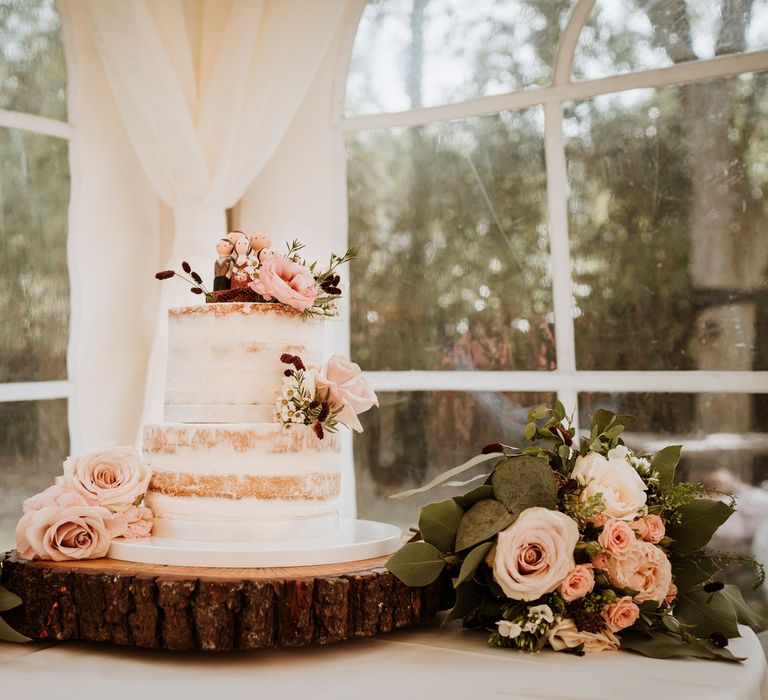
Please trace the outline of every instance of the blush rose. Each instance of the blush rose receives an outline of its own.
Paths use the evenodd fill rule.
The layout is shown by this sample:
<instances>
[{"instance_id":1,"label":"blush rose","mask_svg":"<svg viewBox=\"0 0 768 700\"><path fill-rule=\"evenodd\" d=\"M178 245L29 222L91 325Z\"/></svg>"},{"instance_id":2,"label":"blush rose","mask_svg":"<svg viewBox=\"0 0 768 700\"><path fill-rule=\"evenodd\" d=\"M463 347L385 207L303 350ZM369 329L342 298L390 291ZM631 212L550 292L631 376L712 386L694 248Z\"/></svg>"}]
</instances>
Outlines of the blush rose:
<instances>
[{"instance_id":1,"label":"blush rose","mask_svg":"<svg viewBox=\"0 0 768 700\"><path fill-rule=\"evenodd\" d=\"M550 631L547 638L550 645L556 651L573 648L583 645L583 652L593 652L617 650L621 641L614 633L607 629L597 633L579 631L573 619L569 618L562 618Z\"/></svg>"},{"instance_id":2,"label":"blush rose","mask_svg":"<svg viewBox=\"0 0 768 700\"><path fill-rule=\"evenodd\" d=\"M99 505L116 512L129 509L146 491L152 474L148 466L143 463L135 449L130 446L120 446L98 450L78 457L69 457L64 463L64 484L78 492L91 503L95 498Z\"/></svg>"},{"instance_id":3,"label":"blush rose","mask_svg":"<svg viewBox=\"0 0 768 700\"><path fill-rule=\"evenodd\" d=\"M639 619L640 613L640 609L633 601L632 596L625 596L620 598L615 602L606 606L603 612L603 617L611 632L617 632L633 625Z\"/></svg>"},{"instance_id":4,"label":"blush rose","mask_svg":"<svg viewBox=\"0 0 768 700\"><path fill-rule=\"evenodd\" d=\"M583 597L593 590L595 582L592 566L587 564L578 564L566 576L560 586L560 592L564 600L571 602Z\"/></svg>"},{"instance_id":5,"label":"blush rose","mask_svg":"<svg viewBox=\"0 0 768 700\"><path fill-rule=\"evenodd\" d=\"M364 430L357 416L374 406L378 406L378 400L374 391L358 365L339 354L334 354L329 360L322 372L314 371L312 379L315 389L320 395L327 395L327 399L333 408L340 411L336 417L338 421L358 432Z\"/></svg>"},{"instance_id":6,"label":"blush rose","mask_svg":"<svg viewBox=\"0 0 768 700\"><path fill-rule=\"evenodd\" d=\"M259 279L250 283L249 287L268 301L274 298L287 305L302 311L312 307L317 297L317 284L311 271L281 255L272 255L263 261L259 270Z\"/></svg>"},{"instance_id":7,"label":"blush rose","mask_svg":"<svg viewBox=\"0 0 768 700\"><path fill-rule=\"evenodd\" d=\"M533 506L523 511L514 523L498 534L496 543L488 558L495 580L510 599L529 601L556 590L575 565L573 552L579 538L578 526L572 519L560 512Z\"/></svg>"},{"instance_id":8,"label":"blush rose","mask_svg":"<svg viewBox=\"0 0 768 700\"><path fill-rule=\"evenodd\" d=\"M633 549L622 557L610 557L607 568L608 577L612 584L619 588L629 588L637 592L634 597L634 601L641 602L648 600L653 600L660 604L665 601L672 579L671 565L665 553L653 544L641 540L637 540Z\"/></svg>"},{"instance_id":9,"label":"blush rose","mask_svg":"<svg viewBox=\"0 0 768 700\"><path fill-rule=\"evenodd\" d=\"M123 519L127 528L119 537L127 539L145 538L150 536L153 525L153 513L151 509L143 506L134 506L124 512L120 513L115 516Z\"/></svg>"},{"instance_id":10,"label":"blush rose","mask_svg":"<svg viewBox=\"0 0 768 700\"><path fill-rule=\"evenodd\" d=\"M40 493L25 500L22 507L25 514L33 511L37 511L47 507L56 506L61 508L75 506L98 505L98 499L92 496L87 496L62 483L58 483L51 486Z\"/></svg>"},{"instance_id":11,"label":"blush rose","mask_svg":"<svg viewBox=\"0 0 768 700\"><path fill-rule=\"evenodd\" d=\"M661 517L657 515L653 514L644 516L632 523L631 526L643 540L656 544L660 542L665 535L665 526Z\"/></svg>"},{"instance_id":12,"label":"blush rose","mask_svg":"<svg viewBox=\"0 0 768 700\"><path fill-rule=\"evenodd\" d=\"M632 528L624 521L613 519L608 519L605 523L602 531L598 537L598 542L605 552L613 556L621 556L632 550L636 541L636 537Z\"/></svg>"},{"instance_id":13,"label":"blush rose","mask_svg":"<svg viewBox=\"0 0 768 700\"><path fill-rule=\"evenodd\" d=\"M647 487L636 471L623 456L616 455L610 460L596 452L591 452L586 455L578 457L571 475L582 487L580 498L583 502L597 495L601 496L605 505L604 514L612 518L624 520L633 520L644 513L647 495L646 494Z\"/></svg>"}]
</instances>

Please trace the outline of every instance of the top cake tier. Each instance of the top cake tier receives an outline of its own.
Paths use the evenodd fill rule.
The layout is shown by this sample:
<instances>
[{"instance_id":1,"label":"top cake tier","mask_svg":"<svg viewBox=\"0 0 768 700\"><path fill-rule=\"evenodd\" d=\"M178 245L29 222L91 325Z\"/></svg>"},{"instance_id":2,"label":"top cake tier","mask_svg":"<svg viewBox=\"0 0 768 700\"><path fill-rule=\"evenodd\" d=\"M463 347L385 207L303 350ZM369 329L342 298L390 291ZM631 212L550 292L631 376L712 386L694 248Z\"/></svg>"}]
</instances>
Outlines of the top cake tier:
<instances>
[{"instance_id":1,"label":"top cake tier","mask_svg":"<svg viewBox=\"0 0 768 700\"><path fill-rule=\"evenodd\" d=\"M306 364L321 365L324 340L324 320L315 319L281 304L233 303L207 304L169 309L168 367L165 402L165 421L216 423L273 421L273 410L283 382L285 366L279 359L283 353L299 355Z\"/></svg>"}]
</instances>

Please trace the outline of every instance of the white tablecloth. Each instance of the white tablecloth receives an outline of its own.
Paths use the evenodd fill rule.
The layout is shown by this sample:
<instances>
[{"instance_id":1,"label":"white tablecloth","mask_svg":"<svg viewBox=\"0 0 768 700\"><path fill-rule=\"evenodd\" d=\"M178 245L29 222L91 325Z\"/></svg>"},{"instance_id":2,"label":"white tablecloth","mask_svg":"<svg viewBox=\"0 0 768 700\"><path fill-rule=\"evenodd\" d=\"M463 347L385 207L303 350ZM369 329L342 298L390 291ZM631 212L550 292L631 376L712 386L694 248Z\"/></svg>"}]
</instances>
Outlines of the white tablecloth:
<instances>
[{"instance_id":1,"label":"white tablecloth","mask_svg":"<svg viewBox=\"0 0 768 700\"><path fill-rule=\"evenodd\" d=\"M212 654L143 650L92 643L14 645L0 642L0 697L4 700L223 700L329 700L334 699L377 700L510 698L519 700L667 700L768 700L766 660L755 634L743 627L743 638L730 642L733 653L749 658L740 665L694 660L653 660L623 652L601 653L580 657L548 651L534 656L486 646L481 632L463 632L457 627L441 631L435 623L419 629L399 631L376 639L357 640L326 647Z\"/></svg>"}]
</instances>

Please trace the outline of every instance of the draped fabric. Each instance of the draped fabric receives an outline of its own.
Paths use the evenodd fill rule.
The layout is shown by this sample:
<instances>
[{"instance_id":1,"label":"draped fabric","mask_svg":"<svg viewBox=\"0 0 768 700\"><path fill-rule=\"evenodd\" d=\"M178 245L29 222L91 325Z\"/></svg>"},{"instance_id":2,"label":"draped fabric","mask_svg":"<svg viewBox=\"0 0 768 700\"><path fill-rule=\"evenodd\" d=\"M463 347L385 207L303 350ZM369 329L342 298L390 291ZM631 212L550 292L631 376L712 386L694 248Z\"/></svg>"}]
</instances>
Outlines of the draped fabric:
<instances>
[{"instance_id":1,"label":"draped fabric","mask_svg":"<svg viewBox=\"0 0 768 700\"><path fill-rule=\"evenodd\" d=\"M82 0L89 29L130 143L152 187L174 213L174 236L167 259L157 261L158 268L177 267L185 259L210 282L216 239L227 233L225 211L236 203L273 155L312 82L350 0ZM144 421L160 421L166 366L166 315L168 307L197 301L178 279L162 283L144 401Z\"/></svg>"}]
</instances>

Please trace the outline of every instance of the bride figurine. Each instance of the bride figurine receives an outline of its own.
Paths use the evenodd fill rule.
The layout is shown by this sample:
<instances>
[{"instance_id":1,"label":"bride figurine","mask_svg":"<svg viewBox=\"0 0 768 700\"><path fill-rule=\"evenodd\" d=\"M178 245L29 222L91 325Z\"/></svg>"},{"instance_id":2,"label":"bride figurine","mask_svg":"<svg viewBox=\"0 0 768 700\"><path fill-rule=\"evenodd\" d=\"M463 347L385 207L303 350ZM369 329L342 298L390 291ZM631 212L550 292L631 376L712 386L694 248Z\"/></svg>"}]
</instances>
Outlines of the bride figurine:
<instances>
[{"instance_id":1,"label":"bride figurine","mask_svg":"<svg viewBox=\"0 0 768 700\"><path fill-rule=\"evenodd\" d=\"M231 284L232 289L244 288L249 284L253 270L249 256L251 252L251 247L247 238L243 237L237 240L234 247L235 259L232 267Z\"/></svg>"}]
</instances>

